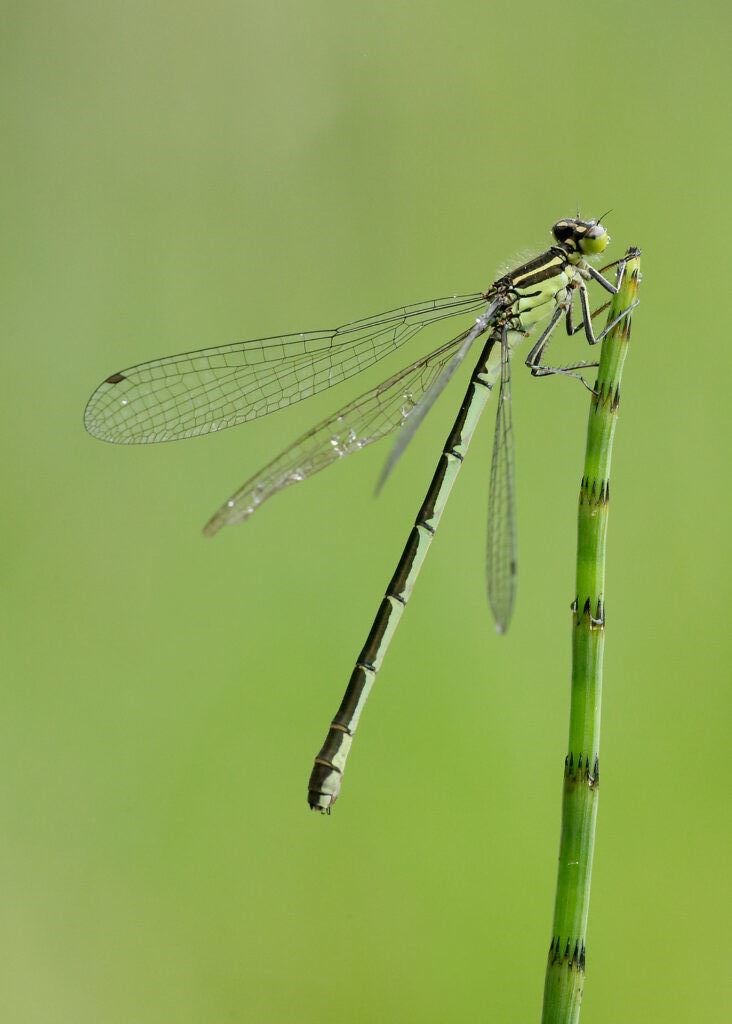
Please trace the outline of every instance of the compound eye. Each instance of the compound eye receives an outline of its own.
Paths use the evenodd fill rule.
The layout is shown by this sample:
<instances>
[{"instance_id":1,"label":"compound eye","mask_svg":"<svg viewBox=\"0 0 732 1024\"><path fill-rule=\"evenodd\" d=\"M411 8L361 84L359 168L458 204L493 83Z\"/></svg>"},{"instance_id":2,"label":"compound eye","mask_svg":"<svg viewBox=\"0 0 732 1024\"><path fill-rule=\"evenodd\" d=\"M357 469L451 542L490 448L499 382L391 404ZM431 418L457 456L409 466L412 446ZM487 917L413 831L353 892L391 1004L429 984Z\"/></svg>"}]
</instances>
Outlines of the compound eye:
<instances>
[{"instance_id":1,"label":"compound eye","mask_svg":"<svg viewBox=\"0 0 732 1024\"><path fill-rule=\"evenodd\" d=\"M580 249L582 253L589 255L597 254L603 252L610 240L606 230L601 224L595 224L587 229L579 243Z\"/></svg>"}]
</instances>

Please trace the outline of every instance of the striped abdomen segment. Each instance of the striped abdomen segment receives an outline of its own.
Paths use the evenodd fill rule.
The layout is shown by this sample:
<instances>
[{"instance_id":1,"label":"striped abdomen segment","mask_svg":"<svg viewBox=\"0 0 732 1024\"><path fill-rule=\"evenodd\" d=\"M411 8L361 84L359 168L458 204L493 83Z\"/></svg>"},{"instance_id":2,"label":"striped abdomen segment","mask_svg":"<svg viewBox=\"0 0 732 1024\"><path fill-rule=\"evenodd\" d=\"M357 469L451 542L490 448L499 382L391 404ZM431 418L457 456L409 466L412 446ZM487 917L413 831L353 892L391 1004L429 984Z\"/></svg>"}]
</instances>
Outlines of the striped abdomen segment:
<instances>
[{"instance_id":1,"label":"striped abdomen segment","mask_svg":"<svg viewBox=\"0 0 732 1024\"><path fill-rule=\"evenodd\" d=\"M489 398L492 384L482 378L487 374L489 357L495 344L500 343L500 335L495 331L487 340L472 376L464 399L446 442L435 472L399 562L381 603L365 644L357 660L344 696L324 743L315 760L308 787L308 801L311 808L327 813L338 796L348 754L364 706L413 588L481 414Z\"/></svg>"}]
</instances>

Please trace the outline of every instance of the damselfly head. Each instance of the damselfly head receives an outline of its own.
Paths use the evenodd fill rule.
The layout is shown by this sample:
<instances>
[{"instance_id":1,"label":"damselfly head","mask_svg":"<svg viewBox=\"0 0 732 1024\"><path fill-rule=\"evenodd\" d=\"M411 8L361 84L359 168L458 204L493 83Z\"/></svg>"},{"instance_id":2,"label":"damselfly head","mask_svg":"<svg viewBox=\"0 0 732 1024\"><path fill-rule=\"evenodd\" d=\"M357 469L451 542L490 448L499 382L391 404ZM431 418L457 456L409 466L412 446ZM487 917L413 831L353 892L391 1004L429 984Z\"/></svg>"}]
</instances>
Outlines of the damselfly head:
<instances>
[{"instance_id":1,"label":"damselfly head","mask_svg":"<svg viewBox=\"0 0 732 1024\"><path fill-rule=\"evenodd\" d=\"M552 230L553 235L557 243L570 252L578 252L584 255L593 255L603 252L610 240L609 236L605 228L599 221L576 218L566 218L554 224Z\"/></svg>"}]
</instances>

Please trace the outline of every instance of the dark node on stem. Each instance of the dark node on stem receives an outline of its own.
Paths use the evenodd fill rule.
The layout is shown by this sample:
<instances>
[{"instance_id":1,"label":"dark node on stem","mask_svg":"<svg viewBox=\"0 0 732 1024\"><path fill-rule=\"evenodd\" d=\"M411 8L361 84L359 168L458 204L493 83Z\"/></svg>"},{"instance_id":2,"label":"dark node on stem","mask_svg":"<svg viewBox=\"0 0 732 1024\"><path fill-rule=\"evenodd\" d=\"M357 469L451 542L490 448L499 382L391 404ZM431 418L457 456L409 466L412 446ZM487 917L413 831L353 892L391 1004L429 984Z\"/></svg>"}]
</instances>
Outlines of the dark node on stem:
<instances>
[{"instance_id":1,"label":"dark node on stem","mask_svg":"<svg viewBox=\"0 0 732 1024\"><path fill-rule=\"evenodd\" d=\"M599 597L597 602L595 615L590 615L590 629L604 629L605 625L605 608L604 603L601 597Z\"/></svg>"},{"instance_id":2,"label":"dark node on stem","mask_svg":"<svg viewBox=\"0 0 732 1024\"><path fill-rule=\"evenodd\" d=\"M593 480L591 484L589 480L586 476L582 476L579 503L591 506L596 508L606 506L609 501L609 480Z\"/></svg>"},{"instance_id":3,"label":"dark node on stem","mask_svg":"<svg viewBox=\"0 0 732 1024\"><path fill-rule=\"evenodd\" d=\"M575 761L575 754L571 751L565 758L565 780L572 785L579 783L587 784L590 789L595 789L599 784L599 759L596 754L591 768L590 765L590 756L579 753Z\"/></svg>"},{"instance_id":4,"label":"dark node on stem","mask_svg":"<svg viewBox=\"0 0 732 1024\"><path fill-rule=\"evenodd\" d=\"M562 963L571 970L576 970L583 974L585 969L586 955L585 945L579 938L573 942L568 937L563 947L561 937L558 935L551 938L548 957L550 965Z\"/></svg>"},{"instance_id":5,"label":"dark node on stem","mask_svg":"<svg viewBox=\"0 0 732 1024\"><path fill-rule=\"evenodd\" d=\"M579 601L576 599L572 609L575 615L575 625L578 627L583 626L591 631L605 628L605 606L601 597L597 600L595 608L593 611L591 598L587 597L583 603L581 613L578 614Z\"/></svg>"},{"instance_id":6,"label":"dark node on stem","mask_svg":"<svg viewBox=\"0 0 732 1024\"><path fill-rule=\"evenodd\" d=\"M599 386L595 394L593 401L596 413L600 411L600 408L609 409L611 413L616 413L620 402L620 388L619 384L614 387L604 382Z\"/></svg>"},{"instance_id":7,"label":"dark node on stem","mask_svg":"<svg viewBox=\"0 0 732 1024\"><path fill-rule=\"evenodd\" d=\"M620 400L620 390L619 385L613 388L605 382L598 382L594 393L593 402L596 412L602 407L608 407L611 412L615 412L619 406Z\"/></svg>"},{"instance_id":8,"label":"dark node on stem","mask_svg":"<svg viewBox=\"0 0 732 1024\"><path fill-rule=\"evenodd\" d=\"M570 752L565 758L565 779L570 782L576 782L578 773L581 769L582 761L582 757L581 753L578 757L576 767L575 764L575 758L573 752Z\"/></svg>"}]
</instances>

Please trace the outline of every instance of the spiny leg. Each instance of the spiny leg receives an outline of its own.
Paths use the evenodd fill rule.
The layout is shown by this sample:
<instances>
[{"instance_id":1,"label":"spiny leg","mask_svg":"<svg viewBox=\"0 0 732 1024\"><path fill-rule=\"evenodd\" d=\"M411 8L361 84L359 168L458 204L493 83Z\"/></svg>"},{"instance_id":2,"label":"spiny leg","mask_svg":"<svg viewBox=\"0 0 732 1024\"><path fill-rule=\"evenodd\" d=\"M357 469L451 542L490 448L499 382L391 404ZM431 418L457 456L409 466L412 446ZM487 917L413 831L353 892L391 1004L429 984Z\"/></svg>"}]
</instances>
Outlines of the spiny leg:
<instances>
[{"instance_id":1,"label":"spiny leg","mask_svg":"<svg viewBox=\"0 0 732 1024\"><path fill-rule=\"evenodd\" d=\"M628 259L634 251L630 250L623 257L605 266L599 271L590 265L586 265L587 274L613 295L617 294L622 284ZM583 320L580 326L584 326L584 331L589 344L594 345L601 341L607 334L614 327L635 308L639 300L635 300L628 308L620 312L614 320L604 328L599 335L595 336L592 328L591 319L599 310L590 315L589 300L586 284L582 280L577 286L580 290L580 298L583 314ZM603 272L615 266L619 266L617 278L617 285L613 285L604 275ZM606 308L607 304L600 308Z\"/></svg>"},{"instance_id":2,"label":"spiny leg","mask_svg":"<svg viewBox=\"0 0 732 1024\"><path fill-rule=\"evenodd\" d=\"M555 367L540 363L541 359L548 345L550 338L560 319L564 316L568 335L575 333L572 322L572 308L573 298L570 294L570 297L557 305L548 324L531 350L525 362L533 376L542 376L560 374L575 377L580 380L585 386L589 387L581 376L573 371L593 366L598 364L584 361L560 367Z\"/></svg>"},{"instance_id":3,"label":"spiny leg","mask_svg":"<svg viewBox=\"0 0 732 1024\"><path fill-rule=\"evenodd\" d=\"M532 375L536 375L541 370L545 368L540 365L540 360L552 334L562 316L566 314L568 307L564 304L558 303L547 325L530 351L525 361L525 365L530 368Z\"/></svg>"},{"instance_id":4,"label":"spiny leg","mask_svg":"<svg viewBox=\"0 0 732 1024\"><path fill-rule=\"evenodd\" d=\"M595 335L591 323L591 316L588 293L585 283L581 282L577 285L580 293L580 302L582 307L584 332L589 344L594 345L598 343L623 319L638 305L639 301L636 299L629 307L622 311L601 331L599 335Z\"/></svg>"},{"instance_id":5,"label":"spiny leg","mask_svg":"<svg viewBox=\"0 0 732 1024\"><path fill-rule=\"evenodd\" d=\"M625 253L623 256L616 259L609 263L604 265L600 268L599 273L604 276L606 271L618 266L621 264L626 265L629 256ZM615 288L618 286L612 286ZM605 278L606 282L607 278ZM624 274L624 267L623 272Z\"/></svg>"},{"instance_id":6,"label":"spiny leg","mask_svg":"<svg viewBox=\"0 0 732 1024\"><path fill-rule=\"evenodd\" d=\"M605 278L603 274L588 264L586 268L589 276L599 283L604 289L613 295L617 294L618 288ZM617 262L624 264L625 260L624 259ZM609 267L614 266L611 263Z\"/></svg>"},{"instance_id":7,"label":"spiny leg","mask_svg":"<svg viewBox=\"0 0 732 1024\"><path fill-rule=\"evenodd\" d=\"M625 255L608 264L604 265L599 271L587 263L586 268L587 273L605 289L613 295L616 295L622 283L629 254L627 252ZM617 266L621 267L618 273L618 278L617 285L613 285L604 275L604 272Z\"/></svg>"},{"instance_id":8,"label":"spiny leg","mask_svg":"<svg viewBox=\"0 0 732 1024\"><path fill-rule=\"evenodd\" d=\"M533 376L544 376L562 374L578 378L588 390L593 390L580 374L571 372L579 369L597 366L597 362L583 361L561 367L551 367L540 362L552 332L561 316L562 308L566 309L566 332L571 336L583 329L589 345L596 345L638 304L638 300L622 311L596 336L592 328L592 319L609 306L608 302L591 313L589 305L589 299L586 285L581 281L574 286L579 288L583 318L579 324L575 326L572 318L573 296L562 306L558 305L547 327L530 352L526 362ZM611 284L602 273L587 265L588 274L612 294L616 294L622 282L628 257L627 255L602 268L606 271L614 266L620 266L617 286Z\"/></svg>"},{"instance_id":9,"label":"spiny leg","mask_svg":"<svg viewBox=\"0 0 732 1024\"><path fill-rule=\"evenodd\" d=\"M573 336L580 331L584 329L584 318L576 326L573 322L572 312L573 308L571 305L567 312L566 321L566 328L568 336ZM608 308L610 305L610 300L594 310L591 314L591 318L593 319Z\"/></svg>"}]
</instances>

